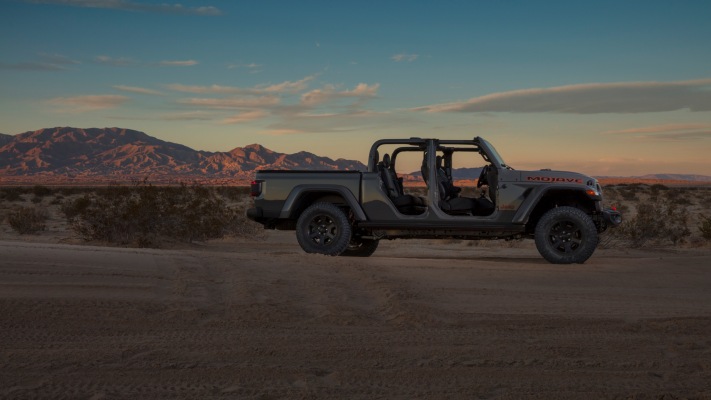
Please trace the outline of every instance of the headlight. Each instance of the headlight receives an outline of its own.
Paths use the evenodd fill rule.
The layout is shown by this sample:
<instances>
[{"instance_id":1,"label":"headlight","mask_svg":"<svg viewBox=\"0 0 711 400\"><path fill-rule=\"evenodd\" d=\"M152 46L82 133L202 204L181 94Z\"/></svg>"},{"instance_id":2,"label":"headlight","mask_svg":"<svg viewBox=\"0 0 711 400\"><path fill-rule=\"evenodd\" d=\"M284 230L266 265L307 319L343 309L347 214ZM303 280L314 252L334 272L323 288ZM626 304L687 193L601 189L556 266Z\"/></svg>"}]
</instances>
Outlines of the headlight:
<instances>
[{"instance_id":1,"label":"headlight","mask_svg":"<svg viewBox=\"0 0 711 400\"><path fill-rule=\"evenodd\" d=\"M588 185L588 187L586 190L586 194L587 194L591 197L602 197L602 191L601 187L597 181L598 180L587 181Z\"/></svg>"}]
</instances>

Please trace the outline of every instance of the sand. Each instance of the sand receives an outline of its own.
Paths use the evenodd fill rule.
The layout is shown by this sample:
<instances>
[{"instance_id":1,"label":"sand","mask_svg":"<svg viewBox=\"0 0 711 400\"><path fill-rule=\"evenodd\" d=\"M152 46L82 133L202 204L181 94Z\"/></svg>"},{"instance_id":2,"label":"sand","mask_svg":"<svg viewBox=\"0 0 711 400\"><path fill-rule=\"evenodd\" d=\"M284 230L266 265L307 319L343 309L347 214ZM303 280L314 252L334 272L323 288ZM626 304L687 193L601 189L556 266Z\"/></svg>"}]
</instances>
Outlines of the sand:
<instances>
[{"instance_id":1,"label":"sand","mask_svg":"<svg viewBox=\"0 0 711 400\"><path fill-rule=\"evenodd\" d=\"M711 398L711 249L626 251L599 249L585 265L550 265L541 258L530 241L516 248L503 245L473 246L461 241L385 241L372 258L337 258L303 254L291 232L270 232L264 241L230 239L173 249L133 249L53 243L47 240L6 237L0 241L0 398L144 399L284 399L488 399Z\"/></svg>"}]
</instances>

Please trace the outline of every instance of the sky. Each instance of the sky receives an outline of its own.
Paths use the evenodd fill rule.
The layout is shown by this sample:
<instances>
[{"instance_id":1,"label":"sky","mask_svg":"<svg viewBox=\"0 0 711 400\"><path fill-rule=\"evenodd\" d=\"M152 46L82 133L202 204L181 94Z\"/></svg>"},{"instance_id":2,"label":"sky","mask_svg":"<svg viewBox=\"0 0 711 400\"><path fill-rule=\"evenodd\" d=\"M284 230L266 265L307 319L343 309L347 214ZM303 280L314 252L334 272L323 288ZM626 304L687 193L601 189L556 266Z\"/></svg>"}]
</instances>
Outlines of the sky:
<instances>
[{"instance_id":1,"label":"sky","mask_svg":"<svg viewBox=\"0 0 711 400\"><path fill-rule=\"evenodd\" d=\"M198 0L173 3L168 0L0 0L0 133L13 134L58 126L128 128L199 150L225 151L255 143L285 154L304 150L333 158L365 160L372 141L382 138L434 137L444 139L487 138L514 169L567 169L597 176L627 176L654 173L711 174L711 1L476 1L310 1L244 1Z\"/></svg>"}]
</instances>

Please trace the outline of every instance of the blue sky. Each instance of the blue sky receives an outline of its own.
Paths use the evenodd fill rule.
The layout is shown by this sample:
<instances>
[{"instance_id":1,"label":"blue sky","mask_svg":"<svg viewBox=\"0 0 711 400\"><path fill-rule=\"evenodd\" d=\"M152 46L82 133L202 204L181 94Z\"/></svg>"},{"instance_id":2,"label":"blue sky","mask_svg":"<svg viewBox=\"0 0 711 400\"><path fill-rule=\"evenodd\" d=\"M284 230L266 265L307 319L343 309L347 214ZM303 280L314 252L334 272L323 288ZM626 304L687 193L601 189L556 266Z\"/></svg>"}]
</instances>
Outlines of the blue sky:
<instances>
[{"instance_id":1,"label":"blue sky","mask_svg":"<svg viewBox=\"0 0 711 400\"><path fill-rule=\"evenodd\" d=\"M569 169L596 175L632 175L650 173L711 173L711 1L500 1L358 1L186 1L180 2L125 0L1 0L0 7L0 133L12 134L55 126L132 128L200 150L223 151L257 142L282 153L305 150L335 158L365 159L370 143L384 137L488 138L513 167Z\"/></svg>"}]
</instances>

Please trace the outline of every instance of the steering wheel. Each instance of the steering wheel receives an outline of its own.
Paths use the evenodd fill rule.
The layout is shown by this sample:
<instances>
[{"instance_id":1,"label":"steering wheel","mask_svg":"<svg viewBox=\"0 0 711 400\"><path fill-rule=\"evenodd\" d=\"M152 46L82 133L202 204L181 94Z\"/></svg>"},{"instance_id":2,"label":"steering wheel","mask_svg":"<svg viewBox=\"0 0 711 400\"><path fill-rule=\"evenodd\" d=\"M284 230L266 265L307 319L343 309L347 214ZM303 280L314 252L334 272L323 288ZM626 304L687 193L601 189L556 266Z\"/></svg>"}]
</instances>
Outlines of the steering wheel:
<instances>
[{"instance_id":1,"label":"steering wheel","mask_svg":"<svg viewBox=\"0 0 711 400\"><path fill-rule=\"evenodd\" d=\"M481 188L484 185L488 185L487 175L490 170L490 166L491 165L487 164L482 169L479 177L477 183L477 188Z\"/></svg>"}]
</instances>

